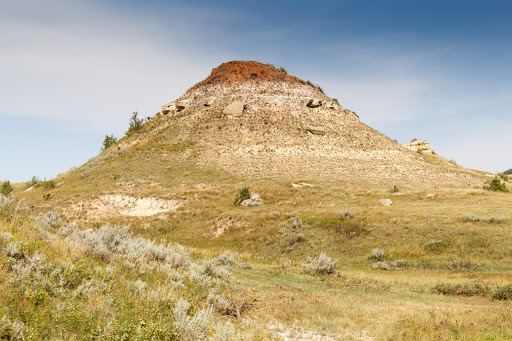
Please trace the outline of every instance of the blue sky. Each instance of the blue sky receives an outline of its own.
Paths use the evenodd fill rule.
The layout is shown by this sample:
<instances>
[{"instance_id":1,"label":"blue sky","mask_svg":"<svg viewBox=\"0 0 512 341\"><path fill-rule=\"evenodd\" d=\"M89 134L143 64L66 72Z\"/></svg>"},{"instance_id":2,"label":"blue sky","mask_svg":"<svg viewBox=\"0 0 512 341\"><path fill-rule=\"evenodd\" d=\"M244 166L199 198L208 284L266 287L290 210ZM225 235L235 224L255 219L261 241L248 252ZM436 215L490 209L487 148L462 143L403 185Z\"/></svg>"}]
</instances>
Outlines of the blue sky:
<instances>
[{"instance_id":1,"label":"blue sky","mask_svg":"<svg viewBox=\"0 0 512 341\"><path fill-rule=\"evenodd\" d=\"M438 153L467 167L497 172L512 168L510 132L512 128L512 43L512 3L508 1L387 1L377 0L301 1L168 1L0 0L0 180L25 181L34 176L51 178L85 162L98 153L105 134L123 135L133 110L150 116L159 111L161 105L177 98L192 85L206 77L213 67L230 60L255 60L285 67L290 73L320 84L329 96L337 98L343 106L356 111L363 122L403 143L415 138L427 139Z\"/></svg>"}]
</instances>

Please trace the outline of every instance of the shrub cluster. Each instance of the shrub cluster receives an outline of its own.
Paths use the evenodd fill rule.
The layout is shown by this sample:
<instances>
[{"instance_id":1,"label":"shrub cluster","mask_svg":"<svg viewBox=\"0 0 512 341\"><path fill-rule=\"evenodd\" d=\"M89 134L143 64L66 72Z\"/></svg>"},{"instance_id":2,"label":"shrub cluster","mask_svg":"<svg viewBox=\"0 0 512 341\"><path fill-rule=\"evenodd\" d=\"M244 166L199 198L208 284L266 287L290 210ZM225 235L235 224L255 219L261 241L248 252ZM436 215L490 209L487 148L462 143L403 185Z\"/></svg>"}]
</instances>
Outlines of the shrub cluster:
<instances>
[{"instance_id":1,"label":"shrub cluster","mask_svg":"<svg viewBox=\"0 0 512 341\"><path fill-rule=\"evenodd\" d=\"M316 274L330 274L334 273L335 266L338 261L334 261L323 252L317 258L307 257L307 263L302 264L303 270L305 273Z\"/></svg>"}]
</instances>

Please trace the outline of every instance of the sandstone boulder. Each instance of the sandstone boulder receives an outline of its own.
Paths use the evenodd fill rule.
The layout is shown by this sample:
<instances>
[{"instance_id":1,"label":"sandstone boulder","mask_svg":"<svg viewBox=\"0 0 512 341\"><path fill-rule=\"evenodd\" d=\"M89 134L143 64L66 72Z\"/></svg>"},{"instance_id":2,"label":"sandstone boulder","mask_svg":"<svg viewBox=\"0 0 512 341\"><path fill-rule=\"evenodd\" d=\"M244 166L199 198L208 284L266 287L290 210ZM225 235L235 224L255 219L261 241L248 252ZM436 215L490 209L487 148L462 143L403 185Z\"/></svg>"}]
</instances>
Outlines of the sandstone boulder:
<instances>
[{"instance_id":1,"label":"sandstone boulder","mask_svg":"<svg viewBox=\"0 0 512 341\"><path fill-rule=\"evenodd\" d=\"M325 135L326 131L325 132L325 128L319 126L315 126L309 125L304 127L306 131L307 131L315 135Z\"/></svg>"},{"instance_id":2,"label":"sandstone boulder","mask_svg":"<svg viewBox=\"0 0 512 341\"><path fill-rule=\"evenodd\" d=\"M257 207L262 205L262 201L261 196L255 193L252 193L250 199L245 199L247 200L242 201L240 205L250 207Z\"/></svg>"},{"instance_id":3,"label":"sandstone boulder","mask_svg":"<svg viewBox=\"0 0 512 341\"><path fill-rule=\"evenodd\" d=\"M322 104L322 100L318 99L310 99L306 105L310 108L316 108L321 106Z\"/></svg>"},{"instance_id":4,"label":"sandstone boulder","mask_svg":"<svg viewBox=\"0 0 512 341\"><path fill-rule=\"evenodd\" d=\"M189 100L182 100L177 102L176 103L176 111L179 112L185 109L189 104Z\"/></svg>"},{"instance_id":5,"label":"sandstone boulder","mask_svg":"<svg viewBox=\"0 0 512 341\"><path fill-rule=\"evenodd\" d=\"M176 110L176 106L175 102L172 102L161 106L162 111L161 109L162 114L166 115L167 114Z\"/></svg>"},{"instance_id":6,"label":"sandstone boulder","mask_svg":"<svg viewBox=\"0 0 512 341\"><path fill-rule=\"evenodd\" d=\"M239 101L235 101L227 106L223 111L225 115L231 115L237 117L242 116L245 110L246 110L246 106L243 102Z\"/></svg>"}]
</instances>

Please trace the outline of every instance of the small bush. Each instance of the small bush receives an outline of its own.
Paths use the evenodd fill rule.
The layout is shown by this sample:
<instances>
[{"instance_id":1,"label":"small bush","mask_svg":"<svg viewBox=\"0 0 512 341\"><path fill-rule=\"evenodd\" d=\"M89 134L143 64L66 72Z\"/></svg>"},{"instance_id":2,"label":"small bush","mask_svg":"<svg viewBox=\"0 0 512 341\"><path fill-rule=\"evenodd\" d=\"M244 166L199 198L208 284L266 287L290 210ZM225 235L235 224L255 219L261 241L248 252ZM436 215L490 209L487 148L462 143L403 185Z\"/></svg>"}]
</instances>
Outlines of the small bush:
<instances>
[{"instance_id":1,"label":"small bush","mask_svg":"<svg viewBox=\"0 0 512 341\"><path fill-rule=\"evenodd\" d=\"M105 137L102 143L101 153L107 149L111 146L117 143L117 138L113 136L113 134L109 135L105 135Z\"/></svg>"},{"instance_id":2,"label":"small bush","mask_svg":"<svg viewBox=\"0 0 512 341\"><path fill-rule=\"evenodd\" d=\"M491 297L494 300L511 300L512 298L512 284L509 284L498 288L492 292Z\"/></svg>"},{"instance_id":3,"label":"small bush","mask_svg":"<svg viewBox=\"0 0 512 341\"><path fill-rule=\"evenodd\" d=\"M32 179L26 182L25 183L24 189L27 189L36 186L39 182L40 184L41 180L35 176L33 176Z\"/></svg>"},{"instance_id":4,"label":"small bush","mask_svg":"<svg viewBox=\"0 0 512 341\"><path fill-rule=\"evenodd\" d=\"M395 193L399 192L399 188L395 185L394 186L390 191L390 193Z\"/></svg>"},{"instance_id":5,"label":"small bush","mask_svg":"<svg viewBox=\"0 0 512 341\"><path fill-rule=\"evenodd\" d=\"M236 194L234 204L237 205L238 205L245 200L251 198L251 193L248 187L246 186L245 186L239 191L240 192Z\"/></svg>"},{"instance_id":6,"label":"small bush","mask_svg":"<svg viewBox=\"0 0 512 341\"><path fill-rule=\"evenodd\" d=\"M56 231L60 226L62 220L61 220L60 216L57 212L53 211L50 211L41 217L36 219L37 227L43 230L51 230Z\"/></svg>"},{"instance_id":7,"label":"small bush","mask_svg":"<svg viewBox=\"0 0 512 341\"><path fill-rule=\"evenodd\" d=\"M351 211L345 211L338 214L338 217L348 219L352 219L356 218L357 214Z\"/></svg>"},{"instance_id":8,"label":"small bush","mask_svg":"<svg viewBox=\"0 0 512 341\"><path fill-rule=\"evenodd\" d=\"M384 251L383 249L373 248L369 256L369 259L373 259L378 261L382 261L385 258Z\"/></svg>"},{"instance_id":9,"label":"small bush","mask_svg":"<svg viewBox=\"0 0 512 341\"><path fill-rule=\"evenodd\" d=\"M475 215L471 215L465 214L463 217L463 221L466 222L483 222L491 224L495 223L497 224L501 222L502 220L501 218L492 216L490 217L479 217Z\"/></svg>"},{"instance_id":10,"label":"small bush","mask_svg":"<svg viewBox=\"0 0 512 341\"><path fill-rule=\"evenodd\" d=\"M140 129L145 122L145 120L143 119L139 119L138 117L138 113L139 112L135 111L130 119L129 123L129 127L125 134L127 136L131 135L134 132Z\"/></svg>"},{"instance_id":11,"label":"small bush","mask_svg":"<svg viewBox=\"0 0 512 341\"><path fill-rule=\"evenodd\" d=\"M205 341L208 339L209 330L213 321L213 309L210 307L198 311L193 315L189 315L189 311L191 307L188 301L182 298L181 297L174 309L175 324L183 341L197 341L195 340Z\"/></svg>"},{"instance_id":12,"label":"small bush","mask_svg":"<svg viewBox=\"0 0 512 341\"><path fill-rule=\"evenodd\" d=\"M309 226L309 225L301 220L298 216L295 216L289 219L290 225L290 227L293 231L293 229L302 228L308 228Z\"/></svg>"},{"instance_id":13,"label":"small bush","mask_svg":"<svg viewBox=\"0 0 512 341\"><path fill-rule=\"evenodd\" d=\"M330 274L334 273L335 266L338 260L334 261L324 253L322 252L318 258L314 258L310 257L307 258L307 263L302 264L303 269L305 273L318 274Z\"/></svg>"},{"instance_id":14,"label":"small bush","mask_svg":"<svg viewBox=\"0 0 512 341\"><path fill-rule=\"evenodd\" d=\"M436 240L432 239L432 240L424 244L423 246L425 250L430 251L434 253L440 253L447 248L450 244L448 241L442 240Z\"/></svg>"},{"instance_id":15,"label":"small bush","mask_svg":"<svg viewBox=\"0 0 512 341\"><path fill-rule=\"evenodd\" d=\"M16 320L12 321L5 315L0 319L0 339L4 340L25 340L26 327L24 323L20 321Z\"/></svg>"},{"instance_id":16,"label":"small bush","mask_svg":"<svg viewBox=\"0 0 512 341\"><path fill-rule=\"evenodd\" d=\"M0 188L0 194L5 195L3 196L8 196L13 190L13 189L9 181L5 180L7 181L3 182Z\"/></svg>"},{"instance_id":17,"label":"small bush","mask_svg":"<svg viewBox=\"0 0 512 341\"><path fill-rule=\"evenodd\" d=\"M470 261L465 261L458 259L455 260L449 263L449 266L450 270L455 271L465 271L469 270L473 267L474 267L473 263Z\"/></svg>"},{"instance_id":18,"label":"small bush","mask_svg":"<svg viewBox=\"0 0 512 341\"><path fill-rule=\"evenodd\" d=\"M0 214L4 215L9 216L16 210L15 205L15 199L13 195L12 194L7 196L0 194Z\"/></svg>"},{"instance_id":19,"label":"small bush","mask_svg":"<svg viewBox=\"0 0 512 341\"><path fill-rule=\"evenodd\" d=\"M487 180L485 186L484 184L483 189L491 191L500 192L507 192L509 191L506 186L498 177L499 176L495 176L492 180Z\"/></svg>"},{"instance_id":20,"label":"small bush","mask_svg":"<svg viewBox=\"0 0 512 341\"><path fill-rule=\"evenodd\" d=\"M405 268L407 266L405 261L402 259L393 261L389 262L385 261L380 261L376 263L372 264L372 269L377 270L397 270L401 268Z\"/></svg>"}]
</instances>

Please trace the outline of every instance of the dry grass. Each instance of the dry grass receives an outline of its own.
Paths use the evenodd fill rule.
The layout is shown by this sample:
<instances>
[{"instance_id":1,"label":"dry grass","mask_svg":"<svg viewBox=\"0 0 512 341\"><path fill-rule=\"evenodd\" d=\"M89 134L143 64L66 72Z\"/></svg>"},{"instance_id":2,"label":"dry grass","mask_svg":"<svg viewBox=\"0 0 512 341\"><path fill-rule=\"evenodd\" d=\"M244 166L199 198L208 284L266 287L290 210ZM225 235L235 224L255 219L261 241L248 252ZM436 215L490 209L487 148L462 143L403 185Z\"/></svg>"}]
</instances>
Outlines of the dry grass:
<instances>
[{"instance_id":1,"label":"dry grass","mask_svg":"<svg viewBox=\"0 0 512 341\"><path fill-rule=\"evenodd\" d=\"M40 188L24 193L21 186L14 185L17 198L23 197L31 215L38 215L49 210L57 210L65 215L64 225L75 220L80 228L99 227L105 223L130 225L135 234L152 240L182 243L190 249L192 258L213 257L227 250L237 253L239 261L250 261L254 268L234 270L233 295L255 298L251 309L244 313L237 327L244 329L248 339L271 339L270 324L336 335L347 339L406 340L471 340L476 339L503 340L512 338L510 303L493 301L488 297L452 297L435 294L431 288L438 284L502 286L511 282L512 256L510 245L512 238L512 195L484 191L478 188L451 188L438 186L410 187L401 184L399 193L390 194L394 184L382 183L349 182L343 179L289 178L246 178L197 166L197 144L174 140L172 130L167 137L154 137L150 144L143 141L121 155L93 162L56 178L57 188L48 190ZM88 213L97 197L111 194L177 200L184 204L175 211L147 217L128 217L115 214L107 218L93 217ZM337 274L317 276L303 274L301 265L310 256L318 256L322 251L337 261ZM373 270L368 256L373 248L385 249L386 260L405 259L407 268L391 272ZM234 196L245 184L262 197L264 204L256 208L244 208L233 205ZM28 246L33 250L43 248L50 256L73 259L75 251L59 241L51 249L36 240ZM502 218L499 224L465 221L464 215ZM88 302L87 314L96 314L101 297ZM302 227L291 226L290 218L293 211L304 223ZM292 188L290 183L310 182L316 187ZM383 208L380 199L392 198L393 206ZM467 269L453 266L456 261L471 263ZM351 220L339 214L348 210L357 216ZM152 121L140 130L142 135L156 123ZM440 159L432 159L443 167L453 167ZM207 299L204 294L198 300L204 305ZM48 193L52 194L48 201L41 198Z\"/></svg>"}]
</instances>

